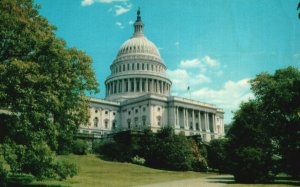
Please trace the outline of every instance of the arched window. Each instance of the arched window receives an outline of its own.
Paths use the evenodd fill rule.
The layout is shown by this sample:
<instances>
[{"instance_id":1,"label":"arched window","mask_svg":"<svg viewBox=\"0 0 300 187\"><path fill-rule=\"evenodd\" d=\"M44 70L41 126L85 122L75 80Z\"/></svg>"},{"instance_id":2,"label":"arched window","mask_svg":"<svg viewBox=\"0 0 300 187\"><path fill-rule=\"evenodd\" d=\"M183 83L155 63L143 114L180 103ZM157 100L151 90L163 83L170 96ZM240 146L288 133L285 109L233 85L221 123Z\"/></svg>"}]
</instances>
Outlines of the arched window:
<instances>
[{"instance_id":1,"label":"arched window","mask_svg":"<svg viewBox=\"0 0 300 187\"><path fill-rule=\"evenodd\" d=\"M129 129L131 128L131 119L127 119L128 130Z\"/></svg>"},{"instance_id":2,"label":"arched window","mask_svg":"<svg viewBox=\"0 0 300 187\"><path fill-rule=\"evenodd\" d=\"M135 127L138 127L138 117L135 117L134 121Z\"/></svg>"},{"instance_id":3,"label":"arched window","mask_svg":"<svg viewBox=\"0 0 300 187\"><path fill-rule=\"evenodd\" d=\"M146 124L146 116L144 116L146 115L142 116L142 123L144 127Z\"/></svg>"},{"instance_id":4,"label":"arched window","mask_svg":"<svg viewBox=\"0 0 300 187\"><path fill-rule=\"evenodd\" d=\"M160 126L161 126L161 116L157 116L157 125Z\"/></svg>"},{"instance_id":5,"label":"arched window","mask_svg":"<svg viewBox=\"0 0 300 187\"><path fill-rule=\"evenodd\" d=\"M104 126L107 130L109 124L109 120L107 119L105 119L104 122Z\"/></svg>"},{"instance_id":6,"label":"arched window","mask_svg":"<svg viewBox=\"0 0 300 187\"><path fill-rule=\"evenodd\" d=\"M112 128L115 129L116 129L116 125L117 121L115 119L112 123Z\"/></svg>"},{"instance_id":7,"label":"arched window","mask_svg":"<svg viewBox=\"0 0 300 187\"><path fill-rule=\"evenodd\" d=\"M99 120L98 117L95 117L93 121L94 125L94 127L98 127Z\"/></svg>"}]
</instances>

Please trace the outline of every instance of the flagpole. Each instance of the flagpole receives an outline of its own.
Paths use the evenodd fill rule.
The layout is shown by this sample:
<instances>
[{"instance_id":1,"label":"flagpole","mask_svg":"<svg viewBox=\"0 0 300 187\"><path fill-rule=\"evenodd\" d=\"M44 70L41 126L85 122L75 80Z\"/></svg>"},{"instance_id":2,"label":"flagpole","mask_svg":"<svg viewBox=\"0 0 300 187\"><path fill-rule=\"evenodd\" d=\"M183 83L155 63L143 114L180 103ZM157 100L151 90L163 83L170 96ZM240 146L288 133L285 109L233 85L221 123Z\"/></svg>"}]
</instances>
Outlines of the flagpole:
<instances>
[{"instance_id":1,"label":"flagpole","mask_svg":"<svg viewBox=\"0 0 300 187\"><path fill-rule=\"evenodd\" d=\"M190 98L191 101L191 96L190 87L189 85L187 88Z\"/></svg>"}]
</instances>

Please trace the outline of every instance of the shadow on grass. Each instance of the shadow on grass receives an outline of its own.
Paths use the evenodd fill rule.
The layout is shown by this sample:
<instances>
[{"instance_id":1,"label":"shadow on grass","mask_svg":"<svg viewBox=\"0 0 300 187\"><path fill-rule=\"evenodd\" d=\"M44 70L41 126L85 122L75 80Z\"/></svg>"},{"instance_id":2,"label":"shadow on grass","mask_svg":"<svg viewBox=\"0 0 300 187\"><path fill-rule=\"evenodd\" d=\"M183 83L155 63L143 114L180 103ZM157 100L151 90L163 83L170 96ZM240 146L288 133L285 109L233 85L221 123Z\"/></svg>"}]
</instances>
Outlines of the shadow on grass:
<instances>
[{"instance_id":1,"label":"shadow on grass","mask_svg":"<svg viewBox=\"0 0 300 187\"><path fill-rule=\"evenodd\" d=\"M283 176L279 176L278 178L277 176L273 182L265 183L258 183L261 184L270 184L287 185L296 186L300 186L300 181L298 181L292 178L293 177ZM233 176L222 176L218 177L209 177L207 178L209 183L215 183L232 184L242 184L240 183L236 183ZM245 184L250 184L248 183L242 183Z\"/></svg>"},{"instance_id":2,"label":"shadow on grass","mask_svg":"<svg viewBox=\"0 0 300 187\"><path fill-rule=\"evenodd\" d=\"M13 175L9 176L8 181L6 186L9 187L67 187L62 185L58 185L36 184L30 184L34 181L34 177L32 175L24 174L15 174L17 175Z\"/></svg>"},{"instance_id":3,"label":"shadow on grass","mask_svg":"<svg viewBox=\"0 0 300 187\"><path fill-rule=\"evenodd\" d=\"M232 176L221 176L219 177L207 177L208 181L208 183L216 183L231 184L235 184L234 177Z\"/></svg>"},{"instance_id":4,"label":"shadow on grass","mask_svg":"<svg viewBox=\"0 0 300 187\"><path fill-rule=\"evenodd\" d=\"M101 160L113 162L118 162L122 163L122 162L115 159L110 159L112 158L99 154L95 154L97 158L101 159Z\"/></svg>"}]
</instances>

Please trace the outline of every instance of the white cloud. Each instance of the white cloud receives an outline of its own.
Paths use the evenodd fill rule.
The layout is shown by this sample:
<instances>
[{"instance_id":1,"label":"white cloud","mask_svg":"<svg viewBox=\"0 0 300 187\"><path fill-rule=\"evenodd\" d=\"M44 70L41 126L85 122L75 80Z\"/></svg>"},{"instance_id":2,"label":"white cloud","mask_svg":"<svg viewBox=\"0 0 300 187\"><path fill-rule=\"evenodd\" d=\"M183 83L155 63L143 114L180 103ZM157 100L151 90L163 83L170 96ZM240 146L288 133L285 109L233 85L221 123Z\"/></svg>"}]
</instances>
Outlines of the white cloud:
<instances>
[{"instance_id":1,"label":"white cloud","mask_svg":"<svg viewBox=\"0 0 300 187\"><path fill-rule=\"evenodd\" d=\"M130 1L128 0L82 0L81 3L82 6L90 6L95 3L110 4L115 3L113 4L117 3L118 4L113 6L115 7L108 9L108 12L112 12L114 10L115 15L118 16L123 14L131 10L132 4L128 3ZM121 2L124 5L120 5Z\"/></svg>"},{"instance_id":2,"label":"white cloud","mask_svg":"<svg viewBox=\"0 0 300 187\"><path fill-rule=\"evenodd\" d=\"M115 15L118 16L123 14L131 10L131 6L133 5L126 3L125 2L125 6L117 5L113 6L115 7Z\"/></svg>"},{"instance_id":3,"label":"white cloud","mask_svg":"<svg viewBox=\"0 0 300 187\"><path fill-rule=\"evenodd\" d=\"M200 61L197 57L196 59L188 60L182 60L180 63L179 67L184 68L190 68L199 67L200 63Z\"/></svg>"},{"instance_id":4,"label":"white cloud","mask_svg":"<svg viewBox=\"0 0 300 187\"><path fill-rule=\"evenodd\" d=\"M82 6L89 6L93 4L94 2L94 0L82 0L81 3Z\"/></svg>"},{"instance_id":5,"label":"white cloud","mask_svg":"<svg viewBox=\"0 0 300 187\"><path fill-rule=\"evenodd\" d=\"M128 23L129 25L133 25L134 23L133 19L132 21L131 19Z\"/></svg>"},{"instance_id":6,"label":"white cloud","mask_svg":"<svg viewBox=\"0 0 300 187\"><path fill-rule=\"evenodd\" d=\"M233 116L231 112L237 110L241 102L246 101L250 100L249 99L254 97L250 90L249 78L248 78L237 81L232 81L230 80L225 83L224 84L222 88L218 90L217 89L203 88L193 91L192 89L191 95L192 99L199 100L203 102L212 103L221 108L223 108L226 114L225 117L225 122L229 122L232 117ZM188 95L186 92L181 95L187 97Z\"/></svg>"},{"instance_id":7,"label":"white cloud","mask_svg":"<svg viewBox=\"0 0 300 187\"><path fill-rule=\"evenodd\" d=\"M82 0L81 3L82 6L89 6L95 3L103 3L107 4L119 2L128 2L128 0Z\"/></svg>"},{"instance_id":8,"label":"white cloud","mask_svg":"<svg viewBox=\"0 0 300 187\"><path fill-rule=\"evenodd\" d=\"M212 67L216 67L219 66L219 62L218 64L217 60L214 59L209 56L205 56L203 59L204 62L208 65Z\"/></svg>"},{"instance_id":9,"label":"white cloud","mask_svg":"<svg viewBox=\"0 0 300 187\"><path fill-rule=\"evenodd\" d=\"M215 84L216 80L220 79L223 75L223 68L226 68L226 65L221 65L218 60L217 60L207 55L202 58L197 58L191 59L181 60L177 68L173 70L167 70L167 76L171 79L172 83L172 94L178 96L189 98L191 96L192 99L208 103L214 104L218 107L223 108L225 112L225 121L226 123L230 122L232 115L231 111L237 110L239 106L242 101L246 101L250 98L254 97L250 90L249 77L241 80L235 81L230 80L223 83L219 89L211 89L210 84ZM187 92L187 87L190 86L191 95Z\"/></svg>"},{"instance_id":10,"label":"white cloud","mask_svg":"<svg viewBox=\"0 0 300 187\"><path fill-rule=\"evenodd\" d=\"M211 81L210 78L204 75L199 74L195 75L188 71L184 69L177 69L173 70L167 70L167 75L171 80L173 84L172 86L174 91L177 92L181 92L186 91L188 86L191 86L191 88L196 87L197 87L203 83L206 83Z\"/></svg>"},{"instance_id":11,"label":"white cloud","mask_svg":"<svg viewBox=\"0 0 300 187\"><path fill-rule=\"evenodd\" d=\"M129 0L97 0L97 2L102 3L108 3L121 2L126 2Z\"/></svg>"},{"instance_id":12,"label":"white cloud","mask_svg":"<svg viewBox=\"0 0 300 187\"><path fill-rule=\"evenodd\" d=\"M122 23L120 22L116 22L115 25L119 27L121 29L125 28L124 27Z\"/></svg>"},{"instance_id":13,"label":"white cloud","mask_svg":"<svg viewBox=\"0 0 300 187\"><path fill-rule=\"evenodd\" d=\"M205 71L209 68L219 68L220 65L218 61L209 56L206 56L201 59L197 58L193 59L182 60L180 63L179 67L182 68L200 68L201 72L207 72ZM220 70L219 72L219 76L221 74Z\"/></svg>"}]
</instances>

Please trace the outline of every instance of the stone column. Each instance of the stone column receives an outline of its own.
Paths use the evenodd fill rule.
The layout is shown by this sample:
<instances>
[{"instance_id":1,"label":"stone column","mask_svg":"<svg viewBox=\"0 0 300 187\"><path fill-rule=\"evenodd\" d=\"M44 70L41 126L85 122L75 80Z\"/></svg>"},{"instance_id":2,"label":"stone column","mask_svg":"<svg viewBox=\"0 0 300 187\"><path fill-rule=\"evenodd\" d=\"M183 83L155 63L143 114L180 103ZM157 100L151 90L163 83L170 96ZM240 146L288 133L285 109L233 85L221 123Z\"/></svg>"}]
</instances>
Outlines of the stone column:
<instances>
[{"instance_id":1,"label":"stone column","mask_svg":"<svg viewBox=\"0 0 300 187\"><path fill-rule=\"evenodd\" d=\"M107 83L105 89L106 87L106 96L108 96L108 93L109 87Z\"/></svg>"},{"instance_id":2,"label":"stone column","mask_svg":"<svg viewBox=\"0 0 300 187\"><path fill-rule=\"evenodd\" d=\"M183 127L185 130L186 123L185 125L186 121L186 111L185 110L187 109L183 108Z\"/></svg>"},{"instance_id":3,"label":"stone column","mask_svg":"<svg viewBox=\"0 0 300 187\"><path fill-rule=\"evenodd\" d=\"M205 122L206 126L206 131L209 132L210 132L209 119L209 115L207 111L205 114L206 118Z\"/></svg>"},{"instance_id":4,"label":"stone column","mask_svg":"<svg viewBox=\"0 0 300 187\"><path fill-rule=\"evenodd\" d=\"M150 91L148 89L148 79L146 77L145 82L145 92L146 92Z\"/></svg>"},{"instance_id":5,"label":"stone column","mask_svg":"<svg viewBox=\"0 0 300 187\"><path fill-rule=\"evenodd\" d=\"M192 122L193 130L197 129L195 127L195 119L194 110L192 110Z\"/></svg>"},{"instance_id":6,"label":"stone column","mask_svg":"<svg viewBox=\"0 0 300 187\"><path fill-rule=\"evenodd\" d=\"M125 79L122 79L122 91L124 94L126 86L125 85Z\"/></svg>"},{"instance_id":7,"label":"stone column","mask_svg":"<svg viewBox=\"0 0 300 187\"><path fill-rule=\"evenodd\" d=\"M128 92L131 92L131 79L129 77L128 82Z\"/></svg>"},{"instance_id":8,"label":"stone column","mask_svg":"<svg viewBox=\"0 0 300 187\"><path fill-rule=\"evenodd\" d=\"M199 131L202 131L201 116L201 113L202 112L198 111L198 121L199 127Z\"/></svg>"},{"instance_id":9,"label":"stone column","mask_svg":"<svg viewBox=\"0 0 300 187\"><path fill-rule=\"evenodd\" d=\"M179 107L176 107L176 116L177 126L180 126L179 121Z\"/></svg>"},{"instance_id":10,"label":"stone column","mask_svg":"<svg viewBox=\"0 0 300 187\"><path fill-rule=\"evenodd\" d=\"M213 128L213 132L216 133L218 132L216 132L217 130L216 125L216 121L215 117L216 117L214 113L212 117Z\"/></svg>"},{"instance_id":11,"label":"stone column","mask_svg":"<svg viewBox=\"0 0 300 187\"><path fill-rule=\"evenodd\" d=\"M189 122L188 124L189 120L189 114L188 109L185 109L186 113L186 117L185 126L185 130L188 126L189 128Z\"/></svg>"},{"instance_id":12,"label":"stone column","mask_svg":"<svg viewBox=\"0 0 300 187\"><path fill-rule=\"evenodd\" d=\"M112 82L112 94L114 94L115 87L113 86L115 85L113 80Z\"/></svg>"},{"instance_id":13,"label":"stone column","mask_svg":"<svg viewBox=\"0 0 300 187\"><path fill-rule=\"evenodd\" d=\"M116 93L119 93L119 81L117 80L115 81L116 85Z\"/></svg>"},{"instance_id":14,"label":"stone column","mask_svg":"<svg viewBox=\"0 0 300 187\"><path fill-rule=\"evenodd\" d=\"M133 92L136 92L137 90L137 85L136 78L133 79L134 83L134 87Z\"/></svg>"},{"instance_id":15,"label":"stone column","mask_svg":"<svg viewBox=\"0 0 300 187\"><path fill-rule=\"evenodd\" d=\"M139 78L139 83L140 87L139 85L140 89L139 91L142 92L143 88L142 90L142 84L143 86L142 81L143 81L142 78Z\"/></svg>"}]
</instances>

